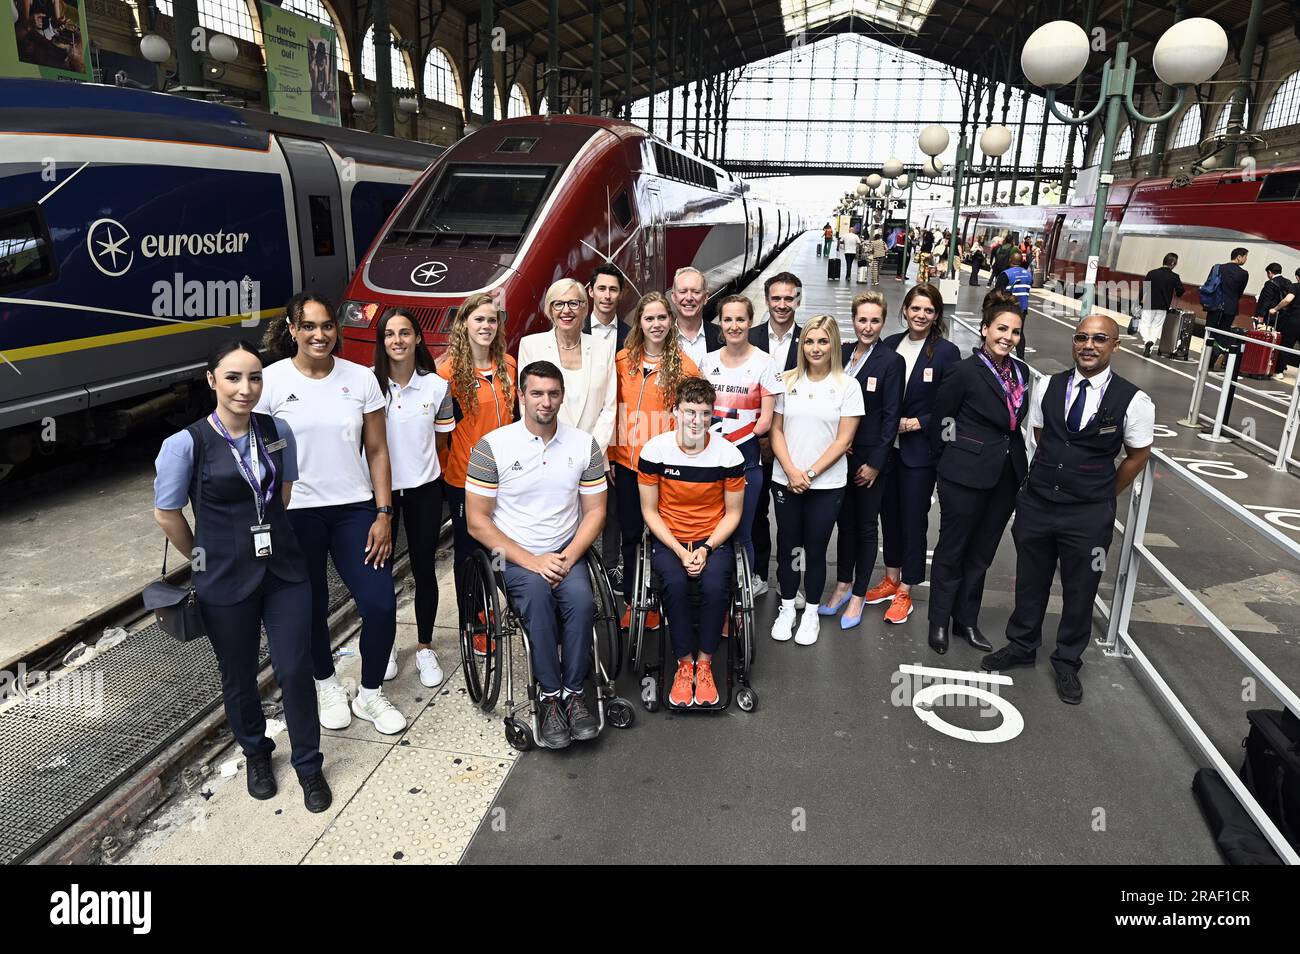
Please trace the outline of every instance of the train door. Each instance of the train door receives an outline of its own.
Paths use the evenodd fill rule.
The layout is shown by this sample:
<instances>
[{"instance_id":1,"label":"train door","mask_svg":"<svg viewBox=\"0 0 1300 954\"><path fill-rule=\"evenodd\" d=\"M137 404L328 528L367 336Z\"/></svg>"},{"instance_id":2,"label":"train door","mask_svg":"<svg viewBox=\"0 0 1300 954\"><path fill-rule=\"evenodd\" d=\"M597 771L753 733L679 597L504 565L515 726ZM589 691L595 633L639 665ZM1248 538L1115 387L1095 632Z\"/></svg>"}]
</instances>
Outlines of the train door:
<instances>
[{"instance_id":1,"label":"train door","mask_svg":"<svg viewBox=\"0 0 1300 954\"><path fill-rule=\"evenodd\" d=\"M322 143L279 136L278 141L288 161L294 196L302 265L302 289L315 291L337 300L344 290L350 277L348 265L341 193L336 168Z\"/></svg>"},{"instance_id":2,"label":"train door","mask_svg":"<svg viewBox=\"0 0 1300 954\"><path fill-rule=\"evenodd\" d=\"M1066 216L1062 214L1056 214L1050 232L1044 243L1045 259L1041 269L1045 275L1053 273L1057 251Z\"/></svg>"},{"instance_id":3,"label":"train door","mask_svg":"<svg viewBox=\"0 0 1300 954\"><path fill-rule=\"evenodd\" d=\"M763 210L760 205L757 209L758 225L757 224L758 243L758 265L761 269L764 263L765 246L764 237L764 231Z\"/></svg>"}]
</instances>

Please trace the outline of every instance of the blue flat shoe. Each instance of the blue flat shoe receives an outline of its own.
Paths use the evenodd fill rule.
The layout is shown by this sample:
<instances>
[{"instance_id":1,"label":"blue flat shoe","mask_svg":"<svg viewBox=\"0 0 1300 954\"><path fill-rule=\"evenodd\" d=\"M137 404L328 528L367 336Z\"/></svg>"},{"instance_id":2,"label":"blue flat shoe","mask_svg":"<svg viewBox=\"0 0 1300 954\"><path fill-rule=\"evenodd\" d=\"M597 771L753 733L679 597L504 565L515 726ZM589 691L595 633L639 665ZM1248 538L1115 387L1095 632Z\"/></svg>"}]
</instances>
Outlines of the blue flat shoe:
<instances>
[{"instance_id":1,"label":"blue flat shoe","mask_svg":"<svg viewBox=\"0 0 1300 954\"><path fill-rule=\"evenodd\" d=\"M823 604L818 607L817 612L819 616L834 616L845 605L853 594L851 592L834 604Z\"/></svg>"},{"instance_id":2,"label":"blue flat shoe","mask_svg":"<svg viewBox=\"0 0 1300 954\"><path fill-rule=\"evenodd\" d=\"M842 630L847 630L855 628L859 625L862 617L862 612L855 616L850 616L846 614L841 617L839 625Z\"/></svg>"}]
</instances>

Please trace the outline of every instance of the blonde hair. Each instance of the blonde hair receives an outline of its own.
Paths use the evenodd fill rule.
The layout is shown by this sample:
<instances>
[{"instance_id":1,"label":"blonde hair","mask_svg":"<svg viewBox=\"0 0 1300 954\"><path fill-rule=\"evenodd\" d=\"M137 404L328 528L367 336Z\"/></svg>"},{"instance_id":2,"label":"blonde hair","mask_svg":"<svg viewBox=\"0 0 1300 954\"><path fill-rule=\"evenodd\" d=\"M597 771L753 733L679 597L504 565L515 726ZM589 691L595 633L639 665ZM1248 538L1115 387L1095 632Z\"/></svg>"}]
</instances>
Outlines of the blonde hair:
<instances>
[{"instance_id":1,"label":"blonde hair","mask_svg":"<svg viewBox=\"0 0 1300 954\"><path fill-rule=\"evenodd\" d=\"M881 308L882 314L882 318L887 317L888 312L887 299L883 293L876 291L864 291L857 294L852 301L851 313L851 317L856 318L856 313L859 307L864 304L874 304Z\"/></svg>"},{"instance_id":2,"label":"blonde hair","mask_svg":"<svg viewBox=\"0 0 1300 954\"><path fill-rule=\"evenodd\" d=\"M473 312L485 305L491 305L497 312L498 324L497 331L489 350L490 355L496 368L496 377L502 384L505 406L512 405L511 382L506 363L505 336L505 317L497 306L496 300L489 293L477 293L468 297L457 312L449 337L448 353L452 371L451 375L454 395L464 409L469 413L478 409L478 390L475 379L475 365L468 332L468 319Z\"/></svg>"},{"instance_id":3,"label":"blonde hair","mask_svg":"<svg viewBox=\"0 0 1300 954\"><path fill-rule=\"evenodd\" d=\"M543 310L545 317L554 324L554 320L551 309L554 302L560 299L572 289L576 289L579 297L584 304L589 300L585 287L579 282L572 278L564 278L555 282L550 286L545 294L543 302Z\"/></svg>"},{"instance_id":4,"label":"blonde hair","mask_svg":"<svg viewBox=\"0 0 1300 954\"><path fill-rule=\"evenodd\" d=\"M652 291L644 295L638 302L633 312L631 326L625 344L629 365L629 377L640 376L643 362L645 341L642 320L645 308L650 304L658 303L665 308L669 321L669 331L665 339L657 376L657 382L666 408L675 404L675 390L684 377L681 351L676 333L673 328L673 310L667 296L660 292Z\"/></svg>"},{"instance_id":5,"label":"blonde hair","mask_svg":"<svg viewBox=\"0 0 1300 954\"><path fill-rule=\"evenodd\" d=\"M825 328L830 339L830 375L839 383L843 380L842 350L838 322L833 315L821 314L808 319L803 328L799 341L796 367L783 373L787 392L808 374L803 345L809 332Z\"/></svg>"}]
</instances>

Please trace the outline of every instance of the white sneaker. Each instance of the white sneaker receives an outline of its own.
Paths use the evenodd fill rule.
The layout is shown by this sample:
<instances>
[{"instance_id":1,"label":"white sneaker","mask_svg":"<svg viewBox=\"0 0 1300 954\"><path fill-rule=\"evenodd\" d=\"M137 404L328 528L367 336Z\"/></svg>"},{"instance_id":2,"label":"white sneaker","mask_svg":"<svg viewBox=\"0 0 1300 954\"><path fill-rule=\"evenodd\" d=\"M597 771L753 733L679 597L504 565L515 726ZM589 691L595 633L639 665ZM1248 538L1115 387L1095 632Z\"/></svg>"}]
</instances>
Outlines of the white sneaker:
<instances>
[{"instance_id":1,"label":"white sneaker","mask_svg":"<svg viewBox=\"0 0 1300 954\"><path fill-rule=\"evenodd\" d=\"M754 597L758 597L768 592L769 590L769 586L765 580L755 578L753 581L752 586L752 594Z\"/></svg>"},{"instance_id":2,"label":"white sneaker","mask_svg":"<svg viewBox=\"0 0 1300 954\"><path fill-rule=\"evenodd\" d=\"M796 593L795 602L795 610L803 610L806 606L806 600L802 591Z\"/></svg>"},{"instance_id":3,"label":"white sneaker","mask_svg":"<svg viewBox=\"0 0 1300 954\"><path fill-rule=\"evenodd\" d=\"M316 685L319 719L321 726L326 729L339 730L347 728L351 721L348 692L335 675L323 681L317 681Z\"/></svg>"},{"instance_id":4,"label":"white sneaker","mask_svg":"<svg viewBox=\"0 0 1300 954\"><path fill-rule=\"evenodd\" d=\"M391 681L398 675L398 671L396 647L394 646L391 651L384 677L384 681Z\"/></svg>"},{"instance_id":5,"label":"white sneaker","mask_svg":"<svg viewBox=\"0 0 1300 954\"><path fill-rule=\"evenodd\" d=\"M416 655L416 664L422 685L428 688L435 688L443 682L444 676L439 664L435 651L431 649L418 649Z\"/></svg>"},{"instance_id":6,"label":"white sneaker","mask_svg":"<svg viewBox=\"0 0 1300 954\"><path fill-rule=\"evenodd\" d=\"M368 699L363 699L360 694L352 701L352 712L358 717L371 722L380 733L387 735L399 734L407 727L407 720L386 698L381 689Z\"/></svg>"},{"instance_id":7,"label":"white sneaker","mask_svg":"<svg viewBox=\"0 0 1300 954\"><path fill-rule=\"evenodd\" d=\"M810 606L805 609L797 629L794 635L794 641L800 645L812 645L819 639L820 621L815 606Z\"/></svg>"},{"instance_id":8,"label":"white sneaker","mask_svg":"<svg viewBox=\"0 0 1300 954\"><path fill-rule=\"evenodd\" d=\"M791 639L793 634L792 630L797 612L783 603L778 612L771 631L772 639L779 641L787 641Z\"/></svg>"}]
</instances>

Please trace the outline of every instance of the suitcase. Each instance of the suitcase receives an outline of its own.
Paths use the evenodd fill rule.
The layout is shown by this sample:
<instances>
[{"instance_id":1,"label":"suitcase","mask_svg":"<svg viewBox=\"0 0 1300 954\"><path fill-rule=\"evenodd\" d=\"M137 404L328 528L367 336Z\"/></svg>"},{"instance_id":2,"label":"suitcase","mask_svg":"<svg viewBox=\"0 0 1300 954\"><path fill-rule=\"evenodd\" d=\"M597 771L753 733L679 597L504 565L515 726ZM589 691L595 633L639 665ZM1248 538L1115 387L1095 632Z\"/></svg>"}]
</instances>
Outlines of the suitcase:
<instances>
[{"instance_id":1,"label":"suitcase","mask_svg":"<svg viewBox=\"0 0 1300 954\"><path fill-rule=\"evenodd\" d=\"M1257 379L1271 378L1276 372L1277 350L1259 345L1246 344L1242 355L1240 375ZM1247 336L1252 339L1277 344L1281 341L1281 334L1270 329L1248 331Z\"/></svg>"},{"instance_id":2,"label":"suitcase","mask_svg":"<svg viewBox=\"0 0 1300 954\"><path fill-rule=\"evenodd\" d=\"M842 259L836 255L828 256L827 275L829 281L838 281L840 278L841 270L843 263Z\"/></svg>"},{"instance_id":3,"label":"suitcase","mask_svg":"<svg viewBox=\"0 0 1300 954\"><path fill-rule=\"evenodd\" d=\"M1188 310L1170 309L1166 315L1157 352L1162 357L1171 357L1178 360L1188 360L1194 323L1194 313Z\"/></svg>"},{"instance_id":4,"label":"suitcase","mask_svg":"<svg viewBox=\"0 0 1300 954\"><path fill-rule=\"evenodd\" d=\"M1239 776L1290 844L1300 851L1300 720L1288 710L1272 710L1248 710L1247 717L1251 727L1244 744L1246 754Z\"/></svg>"},{"instance_id":5,"label":"suitcase","mask_svg":"<svg viewBox=\"0 0 1300 954\"><path fill-rule=\"evenodd\" d=\"M1280 858L1218 772L1209 768L1201 768L1194 774L1192 790L1221 855L1229 865L1283 865Z\"/></svg>"},{"instance_id":6,"label":"suitcase","mask_svg":"<svg viewBox=\"0 0 1300 954\"><path fill-rule=\"evenodd\" d=\"M857 283L862 284L868 283L870 279L870 265L861 265L857 271Z\"/></svg>"}]
</instances>

